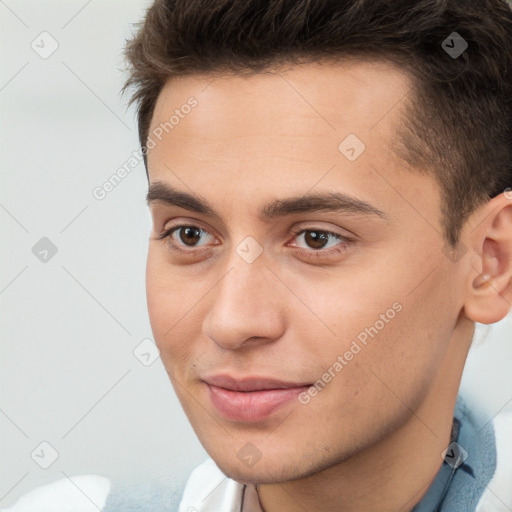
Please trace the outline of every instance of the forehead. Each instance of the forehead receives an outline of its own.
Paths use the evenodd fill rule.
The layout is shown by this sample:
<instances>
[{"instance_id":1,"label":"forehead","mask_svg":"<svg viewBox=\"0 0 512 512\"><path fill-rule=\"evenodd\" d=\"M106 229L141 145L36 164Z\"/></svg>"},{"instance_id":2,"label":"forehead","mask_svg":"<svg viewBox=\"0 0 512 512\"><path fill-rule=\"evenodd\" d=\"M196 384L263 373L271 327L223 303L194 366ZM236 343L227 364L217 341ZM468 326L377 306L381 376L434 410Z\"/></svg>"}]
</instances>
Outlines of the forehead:
<instances>
[{"instance_id":1,"label":"forehead","mask_svg":"<svg viewBox=\"0 0 512 512\"><path fill-rule=\"evenodd\" d=\"M173 156L186 152L189 157L208 165L214 156L216 170L225 162L233 170L233 159L246 168L257 158L263 164L285 159L306 165L324 165L340 157L340 143L353 133L367 148L382 152L393 140L400 113L410 88L409 78L400 70L387 62L346 61L340 64L312 63L245 76L235 75L193 75L170 80L164 86L156 102L149 133L157 144L148 153L149 168L156 159ZM229 152L225 149L229 140ZM188 105L195 102L193 109Z\"/></svg>"},{"instance_id":2,"label":"forehead","mask_svg":"<svg viewBox=\"0 0 512 512\"><path fill-rule=\"evenodd\" d=\"M192 75L169 80L162 89L156 103L151 124L150 130L167 121L175 109L180 109L192 95L197 99L201 114L182 124L191 129L196 137L215 138L216 134L223 136L230 134L241 136L254 134L261 135L261 123L273 129L286 128L290 132L290 122L300 119L301 123L293 126L297 134L327 130L342 135L347 129L364 133L372 130L378 125L382 128L393 121L392 109L405 99L411 86L408 76L394 65L384 61L367 62L354 60L346 60L333 63L312 63L296 66L277 68L260 73L247 75L224 74ZM186 129L175 126L174 132L187 136ZM216 124L217 129L212 131L211 122Z\"/></svg>"}]
</instances>

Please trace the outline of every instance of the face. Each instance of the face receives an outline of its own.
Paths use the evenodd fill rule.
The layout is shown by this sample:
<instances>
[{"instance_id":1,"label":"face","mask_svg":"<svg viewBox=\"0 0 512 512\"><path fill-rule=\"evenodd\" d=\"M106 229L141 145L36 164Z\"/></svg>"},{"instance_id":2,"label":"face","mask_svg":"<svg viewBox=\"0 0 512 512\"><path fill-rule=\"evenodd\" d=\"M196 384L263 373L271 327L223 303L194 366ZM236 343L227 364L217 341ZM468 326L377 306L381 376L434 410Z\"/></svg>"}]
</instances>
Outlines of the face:
<instances>
[{"instance_id":1,"label":"face","mask_svg":"<svg viewBox=\"0 0 512 512\"><path fill-rule=\"evenodd\" d=\"M432 389L437 369L444 363L463 301L463 277L443 251L440 194L434 179L408 167L391 149L410 84L405 74L387 64L356 62L332 65L309 64L277 73L248 76L192 76L168 82L158 98L150 129L148 160L150 185L149 202L153 220L147 263L147 298L152 329L163 362L182 405L200 441L224 473L241 482L266 483L296 479L333 466L382 439L405 423Z\"/></svg>"}]
</instances>

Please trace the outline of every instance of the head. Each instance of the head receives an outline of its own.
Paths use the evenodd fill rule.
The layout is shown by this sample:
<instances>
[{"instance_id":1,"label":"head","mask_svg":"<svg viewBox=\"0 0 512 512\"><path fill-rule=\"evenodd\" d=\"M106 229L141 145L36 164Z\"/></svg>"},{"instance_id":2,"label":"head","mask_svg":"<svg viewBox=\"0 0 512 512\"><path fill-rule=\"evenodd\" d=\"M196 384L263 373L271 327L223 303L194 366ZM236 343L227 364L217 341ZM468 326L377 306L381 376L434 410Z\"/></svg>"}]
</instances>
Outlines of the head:
<instances>
[{"instance_id":1,"label":"head","mask_svg":"<svg viewBox=\"0 0 512 512\"><path fill-rule=\"evenodd\" d=\"M403 426L415 411L447 385L456 394L475 322L494 323L509 313L512 296L512 52L512 12L504 0L465 1L382 2L373 0L268 2L225 0L156 0L135 38L126 45L133 99L138 105L139 134L150 185L148 198L153 220L147 263L147 298L153 333L167 371L185 411L202 444L225 473L240 481L271 482L295 479L329 467L365 450ZM260 414L227 412L222 403L239 398L215 397L215 377L228 375L238 380L258 376L303 386L292 400L259 406ZM246 464L244 450L258 460L256 464Z\"/></svg>"}]
</instances>

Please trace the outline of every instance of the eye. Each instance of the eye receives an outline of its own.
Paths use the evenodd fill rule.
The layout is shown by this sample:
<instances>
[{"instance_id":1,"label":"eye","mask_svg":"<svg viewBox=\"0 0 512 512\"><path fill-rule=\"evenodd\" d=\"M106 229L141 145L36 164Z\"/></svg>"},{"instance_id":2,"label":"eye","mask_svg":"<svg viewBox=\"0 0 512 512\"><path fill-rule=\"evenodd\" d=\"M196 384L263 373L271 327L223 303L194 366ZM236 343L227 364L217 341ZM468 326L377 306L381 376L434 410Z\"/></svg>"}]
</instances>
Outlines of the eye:
<instances>
[{"instance_id":1,"label":"eye","mask_svg":"<svg viewBox=\"0 0 512 512\"><path fill-rule=\"evenodd\" d=\"M314 257L325 257L334 254L338 254L343 252L347 249L351 239L338 233L322 229L313 228L299 229L295 231L297 243L292 243L291 245L298 248L303 256L311 258Z\"/></svg>"},{"instance_id":2,"label":"eye","mask_svg":"<svg viewBox=\"0 0 512 512\"><path fill-rule=\"evenodd\" d=\"M309 248L318 250L333 247L328 245L330 241L335 242L343 239L342 236L332 232L317 230L310 229L301 231L297 237L297 239L302 239L307 244Z\"/></svg>"},{"instance_id":3,"label":"eye","mask_svg":"<svg viewBox=\"0 0 512 512\"><path fill-rule=\"evenodd\" d=\"M171 245L179 250L179 247L192 248L204 245L208 242L198 243L205 239L205 235L208 235L213 238L213 236L205 230L197 226L191 225L178 225L170 228L157 236L158 240L167 239Z\"/></svg>"}]
</instances>

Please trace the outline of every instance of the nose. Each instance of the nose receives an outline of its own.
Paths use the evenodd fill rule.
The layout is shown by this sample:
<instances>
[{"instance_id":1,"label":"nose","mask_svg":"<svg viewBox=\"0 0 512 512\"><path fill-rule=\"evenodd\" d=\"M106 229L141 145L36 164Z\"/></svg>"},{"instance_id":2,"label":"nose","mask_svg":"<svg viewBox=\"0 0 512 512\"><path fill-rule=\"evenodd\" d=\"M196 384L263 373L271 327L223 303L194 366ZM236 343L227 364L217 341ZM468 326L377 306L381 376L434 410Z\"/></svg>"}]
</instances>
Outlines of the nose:
<instances>
[{"instance_id":1,"label":"nose","mask_svg":"<svg viewBox=\"0 0 512 512\"><path fill-rule=\"evenodd\" d=\"M203 332L219 346L225 349L237 349L249 346L253 347L273 342L282 336L285 325L283 303L279 306L278 280L266 265L265 261L261 259L249 264L242 260L235 262L212 291L212 301L209 314L206 315L203 327Z\"/></svg>"}]
</instances>

